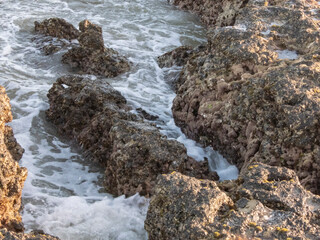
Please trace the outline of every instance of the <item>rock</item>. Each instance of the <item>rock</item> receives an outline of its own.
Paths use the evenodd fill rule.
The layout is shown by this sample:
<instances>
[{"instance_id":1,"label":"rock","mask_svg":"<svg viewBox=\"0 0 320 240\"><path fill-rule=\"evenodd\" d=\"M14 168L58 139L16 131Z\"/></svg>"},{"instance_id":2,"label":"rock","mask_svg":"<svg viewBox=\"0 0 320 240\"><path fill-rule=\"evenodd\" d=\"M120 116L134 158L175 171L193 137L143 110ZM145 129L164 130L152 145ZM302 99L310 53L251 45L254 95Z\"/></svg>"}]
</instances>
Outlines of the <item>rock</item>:
<instances>
[{"instance_id":1,"label":"rock","mask_svg":"<svg viewBox=\"0 0 320 240\"><path fill-rule=\"evenodd\" d=\"M58 129L63 135L72 137L85 149L93 160L102 163L105 167L106 179L105 183L107 191L115 195L133 195L137 192L145 196L150 196L157 174L179 171L191 175L204 177L204 168L207 167L206 173L208 173L208 166L189 158L183 145L175 141L169 140L159 132L154 125L145 122L137 116L129 112L130 108L126 104L125 98L104 81L89 79L77 76L66 76L58 79L49 92L48 96L51 108L46 112L48 119L57 125ZM211 173L206 177L217 180L216 174Z\"/></svg>"},{"instance_id":2,"label":"rock","mask_svg":"<svg viewBox=\"0 0 320 240\"><path fill-rule=\"evenodd\" d=\"M209 180L201 180L185 176L179 173L168 174L159 176L157 182L154 195L151 199L145 223L145 228L149 235L149 239L259 239L317 239L320 233L320 224L319 220L320 212L320 197L305 190L300 184L297 176L293 171L286 168L274 167L259 163L248 167L245 173L240 176L239 180L223 183L218 185L214 182ZM223 184L230 187L228 192L221 191Z\"/></svg>"},{"instance_id":3,"label":"rock","mask_svg":"<svg viewBox=\"0 0 320 240\"><path fill-rule=\"evenodd\" d=\"M152 121L154 121L158 119L159 119L159 117L155 115L153 115L147 112L141 108L137 108L136 110L139 114L139 115L145 119Z\"/></svg>"},{"instance_id":4,"label":"rock","mask_svg":"<svg viewBox=\"0 0 320 240\"><path fill-rule=\"evenodd\" d=\"M217 150L231 162L237 165L240 169L245 168L253 161L263 162L268 164L287 167L296 171L303 186L315 193L320 194L320 181L319 144L320 140L318 115L320 117L319 92L319 51L317 46L320 40L318 26L313 9L318 8L315 2L306 3L302 1L272 1L272 6L253 0L243 5L236 15L232 26L221 27L217 20L213 21L208 32L208 43L205 50L193 52L184 60L185 64L176 83L177 95L174 100L172 109L176 124L181 127L184 133L189 137L200 142L206 146L210 145ZM178 3L191 7L190 1L186 0ZM202 11L197 11L201 16L206 14ZM200 7L197 1L193 7Z\"/></svg>"},{"instance_id":5,"label":"rock","mask_svg":"<svg viewBox=\"0 0 320 240\"><path fill-rule=\"evenodd\" d=\"M60 18L49 18L51 19L47 19L40 23L36 21L35 22L35 31L37 32L45 35L69 40L76 39L77 39L79 35L79 31L71 24Z\"/></svg>"},{"instance_id":6,"label":"rock","mask_svg":"<svg viewBox=\"0 0 320 240\"><path fill-rule=\"evenodd\" d=\"M23 231L23 227L19 211L21 206L21 195L24 182L27 176L27 169L23 167L20 167L17 161L20 160L24 150L22 148L15 140L11 127L4 125L12 120L11 108L8 97L5 92L4 88L0 85L0 158L0 228L4 227L10 230L17 231Z\"/></svg>"},{"instance_id":7,"label":"rock","mask_svg":"<svg viewBox=\"0 0 320 240\"><path fill-rule=\"evenodd\" d=\"M47 19L40 23L35 20L35 32L39 33L42 35L37 35L32 39L39 48L43 51L45 55L51 55L61 50L72 46L75 43L71 43L71 40L78 39L80 32L73 25L60 18L51 18Z\"/></svg>"},{"instance_id":8,"label":"rock","mask_svg":"<svg viewBox=\"0 0 320 240\"><path fill-rule=\"evenodd\" d=\"M17 233L10 231L6 230L8 229L2 228L4 229L0 229L0 239L11 240L59 240L59 238L46 234L42 231L33 231L29 233Z\"/></svg>"},{"instance_id":9,"label":"rock","mask_svg":"<svg viewBox=\"0 0 320 240\"><path fill-rule=\"evenodd\" d=\"M216 1L206 0L168 0L170 3L175 5L184 10L187 10L198 15L203 23L209 26L226 26L233 25L234 22L240 9L244 7L248 2L248 0L246 1L230 0L226 1L220 0Z\"/></svg>"},{"instance_id":10,"label":"rock","mask_svg":"<svg viewBox=\"0 0 320 240\"><path fill-rule=\"evenodd\" d=\"M158 61L157 61L160 68L162 68L167 67L165 68L171 67L175 65L180 66L182 66L186 64L186 62L193 51L193 48L188 46L182 46L175 49L170 52L166 53L161 56L158 57Z\"/></svg>"},{"instance_id":11,"label":"rock","mask_svg":"<svg viewBox=\"0 0 320 240\"><path fill-rule=\"evenodd\" d=\"M102 33L102 29L98 26L89 22L88 20L83 20L79 25L81 32L78 39L80 46L78 47L74 47L62 56L62 62L71 65L72 67L79 68L82 73L90 74L99 75L107 77L114 77L130 70L130 66L128 61L124 56L120 56L118 52L110 48L105 48Z\"/></svg>"}]
</instances>

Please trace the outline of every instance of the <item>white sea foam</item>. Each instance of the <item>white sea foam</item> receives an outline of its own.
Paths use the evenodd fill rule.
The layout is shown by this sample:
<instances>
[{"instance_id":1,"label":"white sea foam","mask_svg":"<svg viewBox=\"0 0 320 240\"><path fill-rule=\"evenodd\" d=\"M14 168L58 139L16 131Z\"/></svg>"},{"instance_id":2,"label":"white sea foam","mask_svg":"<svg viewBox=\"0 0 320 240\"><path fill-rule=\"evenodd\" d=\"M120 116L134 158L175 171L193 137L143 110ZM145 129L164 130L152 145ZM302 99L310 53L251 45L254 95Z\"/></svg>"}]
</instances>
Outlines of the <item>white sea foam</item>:
<instances>
[{"instance_id":1,"label":"white sea foam","mask_svg":"<svg viewBox=\"0 0 320 240\"><path fill-rule=\"evenodd\" d=\"M17 1L0 1L0 84L6 87L12 105L14 120L11 124L14 130L16 138L26 151L20 163L27 168L29 172L23 193L23 220L27 229L41 228L51 234L59 236L63 239L147 239L143 225L148 201L137 195L128 199L123 197L113 198L107 194L100 192L100 184L103 171L93 164L87 162L81 157L80 150L58 135L54 127L46 121L44 112L48 107L47 93L55 79L70 72L68 68L60 62L62 52L49 56L44 56L33 40L33 22L42 20L49 17L61 17L75 25L86 18L102 26L106 46L114 48L133 62L133 68L131 72L113 79L106 79L127 98L131 105L142 108L151 113L159 116L159 125L168 137L177 139L187 146L188 154L198 160L208 159L223 178L228 175L234 177L238 174L228 172L231 167L225 160L219 160L213 164L214 157L212 149L203 149L193 141L186 138L175 125L172 118L171 107L174 93L165 81L163 70L157 66L156 57L180 45L197 45L205 41L205 32L195 17L171 6L164 0L147 0L117 1L92 0L84 1L69 0ZM223 171L229 173L223 175Z\"/></svg>"},{"instance_id":2,"label":"white sea foam","mask_svg":"<svg viewBox=\"0 0 320 240\"><path fill-rule=\"evenodd\" d=\"M278 54L278 59L288 59L293 60L298 58L298 55L296 51L284 50L278 50L276 51Z\"/></svg>"}]
</instances>

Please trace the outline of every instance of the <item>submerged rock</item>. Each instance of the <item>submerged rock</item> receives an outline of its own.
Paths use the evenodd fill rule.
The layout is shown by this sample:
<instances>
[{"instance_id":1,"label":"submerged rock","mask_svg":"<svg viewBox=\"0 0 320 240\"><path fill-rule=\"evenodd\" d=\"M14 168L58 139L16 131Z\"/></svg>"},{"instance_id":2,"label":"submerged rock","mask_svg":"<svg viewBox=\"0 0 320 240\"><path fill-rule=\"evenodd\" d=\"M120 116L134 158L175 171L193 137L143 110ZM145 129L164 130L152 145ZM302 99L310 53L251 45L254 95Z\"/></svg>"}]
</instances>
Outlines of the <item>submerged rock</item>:
<instances>
[{"instance_id":1,"label":"submerged rock","mask_svg":"<svg viewBox=\"0 0 320 240\"><path fill-rule=\"evenodd\" d=\"M214 181L191 178L178 173L159 176L157 182L154 195L151 200L145 223L145 228L149 235L149 239L259 239L317 239L320 233L320 197L312 194L303 188L294 172L286 168L274 167L259 163L254 165L250 165L237 181L221 183L228 187L229 191L225 192Z\"/></svg>"},{"instance_id":2,"label":"submerged rock","mask_svg":"<svg viewBox=\"0 0 320 240\"><path fill-rule=\"evenodd\" d=\"M209 27L216 27L208 31L208 43L205 50L193 52L184 60L185 64L179 78L176 82L177 95L174 100L172 109L176 124L181 127L186 135L206 145L210 145L241 169L256 161L279 166L285 166L295 170L303 186L315 193L320 193L320 154L319 120L320 112L319 51L317 46L320 40L318 21L315 17L318 6L315 2L306 3L302 1L274 1L265 3L252 0L241 6L241 11L236 12L232 25L223 27L218 20L209 22ZM196 1L194 5L186 1L172 1L180 6L190 8L202 16L211 16L204 12L195 10L202 6L198 3L208 1ZM218 2L222 6L236 6L238 3Z\"/></svg>"},{"instance_id":3,"label":"submerged rock","mask_svg":"<svg viewBox=\"0 0 320 240\"><path fill-rule=\"evenodd\" d=\"M105 183L107 191L116 195L124 194L128 196L133 195L137 192L145 196L150 196L157 175L174 171L179 171L192 176L205 177L217 180L217 175L208 171L208 166L197 162L187 156L185 147L181 143L171 140L160 134L159 130L151 124L145 122L137 116L129 112L130 108L126 105L126 101L124 97L104 81L90 79L77 76L66 76L58 79L49 92L48 96L50 104L50 108L46 113L49 120L56 124L60 132L74 138L89 153L93 160L101 162L106 168L106 179Z\"/></svg>"},{"instance_id":4,"label":"submerged rock","mask_svg":"<svg viewBox=\"0 0 320 240\"><path fill-rule=\"evenodd\" d=\"M88 20L83 20L79 25L81 32L78 39L80 46L78 47L74 47L62 56L62 62L70 65L73 67L78 68L84 73L90 74L101 75L107 77L114 77L125 72L129 71L130 67L128 60L124 57L120 56L118 52L110 48L105 48L102 33L102 29L98 26L89 22Z\"/></svg>"},{"instance_id":5,"label":"submerged rock","mask_svg":"<svg viewBox=\"0 0 320 240\"><path fill-rule=\"evenodd\" d=\"M24 150L22 148L17 142L13 135L11 127L4 125L12 120L11 108L8 97L5 92L4 88L0 85L0 228L4 227L10 230L17 231L23 231L23 225L21 221L21 217L19 212L21 205L21 195L24 182L27 176L27 169L23 167L20 167L17 161L20 160Z\"/></svg>"}]
</instances>

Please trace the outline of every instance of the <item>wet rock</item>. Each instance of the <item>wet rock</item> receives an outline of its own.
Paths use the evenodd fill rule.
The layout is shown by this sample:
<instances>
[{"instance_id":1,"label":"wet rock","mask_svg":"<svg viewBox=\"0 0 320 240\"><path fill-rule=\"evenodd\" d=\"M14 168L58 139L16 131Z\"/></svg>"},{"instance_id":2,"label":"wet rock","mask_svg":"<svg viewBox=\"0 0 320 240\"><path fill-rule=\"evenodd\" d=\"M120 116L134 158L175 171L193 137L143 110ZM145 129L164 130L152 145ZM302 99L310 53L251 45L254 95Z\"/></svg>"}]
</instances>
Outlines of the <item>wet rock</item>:
<instances>
[{"instance_id":1,"label":"wet rock","mask_svg":"<svg viewBox=\"0 0 320 240\"><path fill-rule=\"evenodd\" d=\"M319 32L318 21L315 17L318 6L315 2L294 1L271 1L270 5L256 1L248 1L237 13L232 26L222 27L217 22L210 25L212 27L208 32L208 42L207 47L204 51L192 53L184 60L185 64L177 82L177 96L174 100L172 110L177 125L181 127L186 135L206 145L210 145L241 169L247 167L253 160L279 166L285 166L296 171L302 184L311 191L319 194L320 188L320 177L319 148L320 140L318 132L320 128L318 118L320 114L319 95L319 52L317 48L319 40ZM184 1L189 6L189 1Z\"/></svg>"},{"instance_id":2,"label":"wet rock","mask_svg":"<svg viewBox=\"0 0 320 240\"><path fill-rule=\"evenodd\" d=\"M136 110L139 114L141 116L145 119L152 121L154 121L158 119L159 117L155 115L153 115L147 112L141 108L137 108Z\"/></svg>"},{"instance_id":3,"label":"wet rock","mask_svg":"<svg viewBox=\"0 0 320 240\"><path fill-rule=\"evenodd\" d=\"M146 123L137 116L129 112L130 108L126 104L125 98L104 81L89 79L77 76L67 76L59 78L50 90L48 96L50 104L50 108L46 113L49 120L56 124L61 133L74 138L88 153L93 160L100 162L105 166L106 179L105 183L107 191L115 195L125 194L127 196L133 195L138 191L141 195L150 196L157 174L179 171L188 174L202 177L205 164L197 162L187 156L185 147L176 141L168 140L165 136L161 135L158 129L150 123ZM216 174L207 174L209 178L216 179Z\"/></svg>"},{"instance_id":4,"label":"wet rock","mask_svg":"<svg viewBox=\"0 0 320 240\"><path fill-rule=\"evenodd\" d=\"M248 2L248 0L244 1L234 0L223 1L223 0L214 1L208 0L168 0L170 3L175 5L184 10L187 10L200 16L201 21L210 26L228 26L233 24L238 13L240 9L244 7Z\"/></svg>"},{"instance_id":5,"label":"wet rock","mask_svg":"<svg viewBox=\"0 0 320 240\"><path fill-rule=\"evenodd\" d=\"M79 25L81 32L78 39L80 46L78 47L74 47L62 56L62 62L70 65L75 68L79 68L82 73L92 74L97 75L101 75L107 77L114 77L125 72L129 71L130 67L128 60L124 57L120 56L118 52L110 48L106 48L104 44L101 27L91 23L87 20L83 20Z\"/></svg>"},{"instance_id":6,"label":"wet rock","mask_svg":"<svg viewBox=\"0 0 320 240\"><path fill-rule=\"evenodd\" d=\"M74 45L75 43L71 41L77 39L80 33L73 25L67 22L64 19L56 18L47 19L40 23L35 20L35 32L40 33L32 39L36 46L43 51L45 55L51 55L60 51L60 50L68 48Z\"/></svg>"},{"instance_id":7,"label":"wet rock","mask_svg":"<svg viewBox=\"0 0 320 240\"><path fill-rule=\"evenodd\" d=\"M79 34L79 30L78 30L71 24L60 18L50 18L50 19L43 20L45 21L39 23L39 22L35 21L35 31L42 34L49 36L65 39L69 40L76 39L78 38Z\"/></svg>"},{"instance_id":8,"label":"wet rock","mask_svg":"<svg viewBox=\"0 0 320 240\"><path fill-rule=\"evenodd\" d=\"M22 148L15 140L11 127L4 125L12 120L11 108L8 97L5 92L4 88L0 85L0 227L5 227L10 230L17 231L23 231L23 227L19 211L21 206L21 195L24 182L27 176L27 169L19 166L18 161L21 157L24 150Z\"/></svg>"},{"instance_id":9,"label":"wet rock","mask_svg":"<svg viewBox=\"0 0 320 240\"><path fill-rule=\"evenodd\" d=\"M33 231L29 233L16 233L8 230L4 228L5 229L0 229L0 239L9 240L59 240L59 238L46 234L42 231Z\"/></svg>"},{"instance_id":10,"label":"wet rock","mask_svg":"<svg viewBox=\"0 0 320 240\"><path fill-rule=\"evenodd\" d=\"M160 68L162 68L167 67L165 68L171 67L175 65L180 66L182 66L186 64L186 62L193 51L193 48L191 47L186 46L182 46L175 49L170 52L166 53L161 56L158 57L158 61L157 61Z\"/></svg>"},{"instance_id":11,"label":"wet rock","mask_svg":"<svg viewBox=\"0 0 320 240\"><path fill-rule=\"evenodd\" d=\"M237 181L221 183L228 186L229 191L225 192L213 181L191 178L178 173L159 176L157 182L154 195L151 200L145 223L145 228L149 235L149 239L279 239L317 239L320 233L319 222L320 197L305 190L300 184L297 176L293 171L286 168L274 167L260 163L250 165Z\"/></svg>"}]
</instances>

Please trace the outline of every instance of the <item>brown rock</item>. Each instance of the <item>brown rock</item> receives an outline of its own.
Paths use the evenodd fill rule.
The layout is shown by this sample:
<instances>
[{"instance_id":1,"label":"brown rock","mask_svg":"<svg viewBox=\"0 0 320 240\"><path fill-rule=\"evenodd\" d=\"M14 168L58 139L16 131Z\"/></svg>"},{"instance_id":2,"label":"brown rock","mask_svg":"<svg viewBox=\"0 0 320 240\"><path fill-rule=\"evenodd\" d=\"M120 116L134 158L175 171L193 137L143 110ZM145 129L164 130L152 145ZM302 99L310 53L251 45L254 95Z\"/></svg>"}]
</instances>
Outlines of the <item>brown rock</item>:
<instances>
[{"instance_id":1,"label":"brown rock","mask_svg":"<svg viewBox=\"0 0 320 240\"><path fill-rule=\"evenodd\" d=\"M35 31L45 35L60 38L66 39L68 40L77 39L79 35L79 31L71 24L60 18L49 18L51 19L47 19L40 23L36 21L34 24L35 24Z\"/></svg>"},{"instance_id":2,"label":"brown rock","mask_svg":"<svg viewBox=\"0 0 320 240\"><path fill-rule=\"evenodd\" d=\"M244 7L248 2L248 1L229 0L227 1L220 0L216 1L206 0L169 0L167 1L175 5L184 10L187 10L200 16L200 18L206 25L213 26L211 25L220 26L227 26L233 24L238 13L240 9Z\"/></svg>"},{"instance_id":3,"label":"brown rock","mask_svg":"<svg viewBox=\"0 0 320 240\"><path fill-rule=\"evenodd\" d=\"M4 228L5 229L0 229L0 239L11 240L59 240L59 238L46 234L42 231L33 231L29 233L16 233L8 230Z\"/></svg>"},{"instance_id":4,"label":"brown rock","mask_svg":"<svg viewBox=\"0 0 320 240\"><path fill-rule=\"evenodd\" d=\"M108 192L117 195L124 194L128 196L133 195L137 192L145 196L150 196L157 174L179 171L194 176L213 179L217 179L216 174L209 173L207 164L197 162L187 156L185 146L175 141L169 140L161 134L156 127L149 123L144 122L135 115L131 114L125 100L122 95L105 82L98 80L93 81L82 77L68 76L58 79L49 92L48 96L51 108L46 112L49 120L56 124L60 132L74 138L90 155L93 160L103 163L106 168L106 188Z\"/></svg>"},{"instance_id":5,"label":"brown rock","mask_svg":"<svg viewBox=\"0 0 320 240\"><path fill-rule=\"evenodd\" d=\"M24 182L27 176L27 169L19 166L17 162L22 157L23 150L19 144L15 141L11 127L4 125L12 120L11 107L4 88L0 85L0 227L5 227L10 230L17 231L23 231L23 227L19 211L21 206L21 195Z\"/></svg>"},{"instance_id":6,"label":"brown rock","mask_svg":"<svg viewBox=\"0 0 320 240\"><path fill-rule=\"evenodd\" d=\"M172 110L177 125L181 127L186 135L206 145L210 145L221 152L228 160L234 163L240 168L245 167L253 161L265 162L272 165L285 166L296 171L302 184L308 189L315 193L320 193L320 166L318 162L320 141L318 116L320 116L319 93L319 52L317 48L320 38L318 26L313 9L318 8L315 2L294 1L268 1L273 6L255 1L249 1L236 15L233 26L223 27L217 21L211 23L211 27L216 27L208 31L208 41L207 48L200 52L194 52L184 60L185 64L177 82L177 96L174 100ZM201 7L198 3L193 6L187 0L178 2L194 8ZM282 53L287 54L286 59L278 59ZM195 11L204 16L208 16L202 11Z\"/></svg>"},{"instance_id":7,"label":"brown rock","mask_svg":"<svg viewBox=\"0 0 320 240\"><path fill-rule=\"evenodd\" d=\"M149 239L279 239L317 239L320 233L319 211L320 203L320 198L305 190L301 185L295 173L287 168L273 167L263 164L255 164L249 166L237 181L225 182L218 185L212 181L192 178L176 173L159 176L157 182L154 195L151 199L145 223L145 228L149 235ZM227 193L220 189L228 189Z\"/></svg>"},{"instance_id":8,"label":"brown rock","mask_svg":"<svg viewBox=\"0 0 320 240\"><path fill-rule=\"evenodd\" d=\"M89 22L88 20L83 20L79 25L81 32L78 38L81 47L74 47L62 56L62 62L71 65L72 67L79 68L82 73L101 75L107 77L114 77L125 72L129 71L130 67L128 60L124 57L120 56L118 52L110 48L105 48L102 33L102 29L98 26Z\"/></svg>"}]
</instances>

